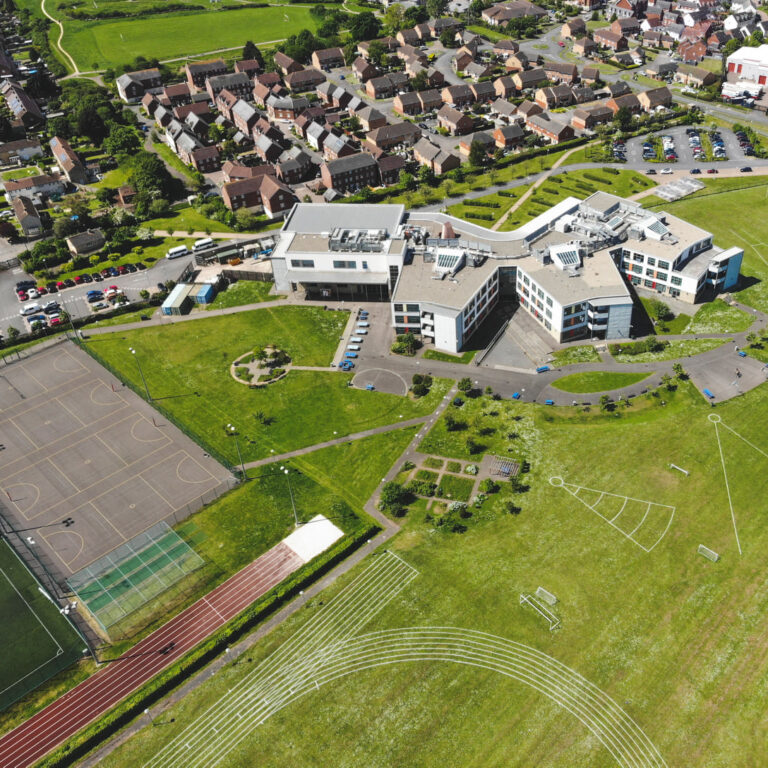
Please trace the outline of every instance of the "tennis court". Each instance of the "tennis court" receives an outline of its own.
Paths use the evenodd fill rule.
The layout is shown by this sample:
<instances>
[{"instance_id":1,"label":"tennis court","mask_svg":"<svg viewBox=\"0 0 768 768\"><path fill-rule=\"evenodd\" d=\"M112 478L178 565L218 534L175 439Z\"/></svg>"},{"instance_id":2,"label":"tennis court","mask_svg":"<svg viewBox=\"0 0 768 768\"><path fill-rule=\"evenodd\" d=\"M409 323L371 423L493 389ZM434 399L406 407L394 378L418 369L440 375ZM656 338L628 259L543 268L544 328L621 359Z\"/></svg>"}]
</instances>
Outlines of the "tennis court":
<instances>
[{"instance_id":1,"label":"tennis court","mask_svg":"<svg viewBox=\"0 0 768 768\"><path fill-rule=\"evenodd\" d=\"M0 645L2 652L0 667L0 712L14 702L83 656L85 644L68 620L42 591L38 583L4 540L0 539L0 615L5 619L0 627Z\"/></svg>"},{"instance_id":2,"label":"tennis court","mask_svg":"<svg viewBox=\"0 0 768 768\"><path fill-rule=\"evenodd\" d=\"M108 629L168 589L204 564L199 555L164 522L160 522L97 560L68 579L67 584L101 625L104 630Z\"/></svg>"}]
</instances>

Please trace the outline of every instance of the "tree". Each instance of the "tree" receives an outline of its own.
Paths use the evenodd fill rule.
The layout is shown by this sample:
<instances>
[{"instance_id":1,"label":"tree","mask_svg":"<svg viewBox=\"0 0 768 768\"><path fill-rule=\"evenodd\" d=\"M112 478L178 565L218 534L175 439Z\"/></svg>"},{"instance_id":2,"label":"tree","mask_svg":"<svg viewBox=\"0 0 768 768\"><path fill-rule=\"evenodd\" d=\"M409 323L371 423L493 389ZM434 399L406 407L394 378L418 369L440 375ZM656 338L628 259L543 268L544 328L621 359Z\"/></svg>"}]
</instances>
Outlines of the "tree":
<instances>
[{"instance_id":1,"label":"tree","mask_svg":"<svg viewBox=\"0 0 768 768\"><path fill-rule=\"evenodd\" d=\"M673 372L678 379L683 380L687 379L687 375L681 363L673 363Z\"/></svg>"},{"instance_id":2,"label":"tree","mask_svg":"<svg viewBox=\"0 0 768 768\"><path fill-rule=\"evenodd\" d=\"M411 89L417 92L427 90L431 88L428 78L426 70L421 70L416 75L411 78Z\"/></svg>"},{"instance_id":3,"label":"tree","mask_svg":"<svg viewBox=\"0 0 768 768\"><path fill-rule=\"evenodd\" d=\"M455 31L447 29L440 33L439 39L441 44L446 48L453 48L458 46L455 39Z\"/></svg>"},{"instance_id":4,"label":"tree","mask_svg":"<svg viewBox=\"0 0 768 768\"><path fill-rule=\"evenodd\" d=\"M741 41L736 38L732 38L727 41L722 50L722 55L724 60L729 56L737 51L742 45Z\"/></svg>"},{"instance_id":5,"label":"tree","mask_svg":"<svg viewBox=\"0 0 768 768\"><path fill-rule=\"evenodd\" d=\"M596 10L592 12L590 19L592 21L598 21L600 18L599 12Z\"/></svg>"},{"instance_id":6,"label":"tree","mask_svg":"<svg viewBox=\"0 0 768 768\"><path fill-rule=\"evenodd\" d=\"M53 226L53 231L56 238L61 239L65 238L77 231L77 225L70 217L60 217L55 220Z\"/></svg>"},{"instance_id":7,"label":"tree","mask_svg":"<svg viewBox=\"0 0 768 768\"><path fill-rule=\"evenodd\" d=\"M749 40L749 47L759 47L764 41L764 35L762 31L758 28L751 33Z\"/></svg>"},{"instance_id":8,"label":"tree","mask_svg":"<svg viewBox=\"0 0 768 768\"><path fill-rule=\"evenodd\" d=\"M404 170L400 172L399 179L400 184L403 189L408 190L414 190L417 186L415 177L410 173Z\"/></svg>"},{"instance_id":9,"label":"tree","mask_svg":"<svg viewBox=\"0 0 768 768\"><path fill-rule=\"evenodd\" d=\"M486 157L486 152L484 146L480 142L475 140L470 144L469 163L477 167L481 166L485 163Z\"/></svg>"},{"instance_id":10,"label":"tree","mask_svg":"<svg viewBox=\"0 0 768 768\"><path fill-rule=\"evenodd\" d=\"M500 486L497 482L490 478L487 478L480 482L479 489L482 493L490 494L498 492Z\"/></svg>"},{"instance_id":11,"label":"tree","mask_svg":"<svg viewBox=\"0 0 768 768\"><path fill-rule=\"evenodd\" d=\"M405 12L403 6L397 2L388 7L383 17L384 27L393 35L403 28L405 21ZM370 46L369 48L369 56L370 54ZM371 46L374 45L372 41Z\"/></svg>"},{"instance_id":12,"label":"tree","mask_svg":"<svg viewBox=\"0 0 768 768\"><path fill-rule=\"evenodd\" d=\"M159 197L154 199L149 203L148 212L152 218L161 218L169 209L169 202L164 198Z\"/></svg>"},{"instance_id":13,"label":"tree","mask_svg":"<svg viewBox=\"0 0 768 768\"><path fill-rule=\"evenodd\" d=\"M260 67L264 68L264 59L262 54L258 47L251 41L247 41L244 46L242 56L246 60L254 60L258 62Z\"/></svg>"},{"instance_id":14,"label":"tree","mask_svg":"<svg viewBox=\"0 0 768 768\"><path fill-rule=\"evenodd\" d=\"M98 190L96 194L96 198L102 203L107 204L111 203L115 193L114 189L107 187L103 187Z\"/></svg>"},{"instance_id":15,"label":"tree","mask_svg":"<svg viewBox=\"0 0 768 768\"><path fill-rule=\"evenodd\" d=\"M613 118L613 122L618 128L620 130L625 132L630 130L632 121L632 114L628 107L622 106L617 111Z\"/></svg>"},{"instance_id":16,"label":"tree","mask_svg":"<svg viewBox=\"0 0 768 768\"><path fill-rule=\"evenodd\" d=\"M610 397L606 393L600 397L599 401L600 411L607 411L611 410L611 405L612 405Z\"/></svg>"},{"instance_id":17,"label":"tree","mask_svg":"<svg viewBox=\"0 0 768 768\"><path fill-rule=\"evenodd\" d=\"M109 134L103 143L103 147L106 152L112 155L124 155L134 153L140 149L142 144L139 134L136 130L128 126L111 123Z\"/></svg>"},{"instance_id":18,"label":"tree","mask_svg":"<svg viewBox=\"0 0 768 768\"><path fill-rule=\"evenodd\" d=\"M378 36L381 30L381 24L375 15L370 11L365 11L355 15L349 27L349 32L353 40L357 41L374 39Z\"/></svg>"},{"instance_id":19,"label":"tree","mask_svg":"<svg viewBox=\"0 0 768 768\"><path fill-rule=\"evenodd\" d=\"M402 508L407 500L407 494L402 486L394 481L391 481L384 484L381 491L379 499L379 506L382 510L397 514Z\"/></svg>"},{"instance_id":20,"label":"tree","mask_svg":"<svg viewBox=\"0 0 768 768\"><path fill-rule=\"evenodd\" d=\"M664 321L668 321L674 319L674 314L667 304L658 299L651 299L650 302L651 312L657 320Z\"/></svg>"},{"instance_id":21,"label":"tree","mask_svg":"<svg viewBox=\"0 0 768 768\"><path fill-rule=\"evenodd\" d=\"M465 393L472 389L472 383L470 377L465 377L460 379L457 385L458 390Z\"/></svg>"},{"instance_id":22,"label":"tree","mask_svg":"<svg viewBox=\"0 0 768 768\"><path fill-rule=\"evenodd\" d=\"M418 175L421 183L426 185L431 186L435 183L436 179L434 172L430 166L426 165L422 165L419 169Z\"/></svg>"},{"instance_id":23,"label":"tree","mask_svg":"<svg viewBox=\"0 0 768 768\"><path fill-rule=\"evenodd\" d=\"M404 19L405 26L414 26L421 23L427 22L429 19L429 15L426 9L422 6L411 6L405 10Z\"/></svg>"},{"instance_id":24,"label":"tree","mask_svg":"<svg viewBox=\"0 0 768 768\"><path fill-rule=\"evenodd\" d=\"M432 18L438 18L444 15L448 8L449 0L427 0L426 7L427 14Z\"/></svg>"},{"instance_id":25,"label":"tree","mask_svg":"<svg viewBox=\"0 0 768 768\"><path fill-rule=\"evenodd\" d=\"M10 340L15 340L20 335L20 331L14 326L9 326L7 329L7 335Z\"/></svg>"},{"instance_id":26,"label":"tree","mask_svg":"<svg viewBox=\"0 0 768 768\"><path fill-rule=\"evenodd\" d=\"M377 40L370 41L368 52L369 59L374 65L381 66L387 62L387 51L383 44ZM402 7L398 4L394 4L388 9L391 10Z\"/></svg>"},{"instance_id":27,"label":"tree","mask_svg":"<svg viewBox=\"0 0 768 768\"><path fill-rule=\"evenodd\" d=\"M469 437L466 441L466 447L467 451L470 455L474 455L482 451L483 446L476 442L473 438Z\"/></svg>"}]
</instances>

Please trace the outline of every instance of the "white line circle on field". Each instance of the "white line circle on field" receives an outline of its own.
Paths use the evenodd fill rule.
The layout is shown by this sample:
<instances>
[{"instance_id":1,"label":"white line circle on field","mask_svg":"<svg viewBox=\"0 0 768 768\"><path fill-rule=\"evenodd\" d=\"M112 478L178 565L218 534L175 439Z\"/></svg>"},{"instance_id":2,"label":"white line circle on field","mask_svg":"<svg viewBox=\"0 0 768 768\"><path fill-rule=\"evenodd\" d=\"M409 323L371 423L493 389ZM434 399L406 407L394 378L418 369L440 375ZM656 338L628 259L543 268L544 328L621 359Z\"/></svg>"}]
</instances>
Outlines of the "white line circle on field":
<instances>
[{"instance_id":1,"label":"white line circle on field","mask_svg":"<svg viewBox=\"0 0 768 768\"><path fill-rule=\"evenodd\" d=\"M722 420L720 414L717 414L713 413L708 415L708 420L713 423L720 423Z\"/></svg>"},{"instance_id":2,"label":"white line circle on field","mask_svg":"<svg viewBox=\"0 0 768 768\"><path fill-rule=\"evenodd\" d=\"M560 487L564 485L564 481L562 477L558 476L549 477L549 481L551 485L556 487Z\"/></svg>"}]
</instances>

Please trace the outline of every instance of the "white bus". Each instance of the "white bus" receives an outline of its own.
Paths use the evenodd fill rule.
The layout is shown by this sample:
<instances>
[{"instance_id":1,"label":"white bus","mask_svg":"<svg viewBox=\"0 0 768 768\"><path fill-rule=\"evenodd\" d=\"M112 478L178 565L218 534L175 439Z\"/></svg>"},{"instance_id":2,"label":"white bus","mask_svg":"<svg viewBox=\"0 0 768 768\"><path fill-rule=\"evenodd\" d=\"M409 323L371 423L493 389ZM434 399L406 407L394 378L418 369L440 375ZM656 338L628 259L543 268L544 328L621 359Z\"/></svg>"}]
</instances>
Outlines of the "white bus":
<instances>
[{"instance_id":1,"label":"white bus","mask_svg":"<svg viewBox=\"0 0 768 768\"><path fill-rule=\"evenodd\" d=\"M168 259L172 259L185 256L189 254L189 249L185 246L178 246L168 250L165 257Z\"/></svg>"},{"instance_id":2,"label":"white bus","mask_svg":"<svg viewBox=\"0 0 768 768\"><path fill-rule=\"evenodd\" d=\"M210 238L205 238L196 241L193 245L193 252L197 252L201 251L206 250L214 246L214 241Z\"/></svg>"}]
</instances>

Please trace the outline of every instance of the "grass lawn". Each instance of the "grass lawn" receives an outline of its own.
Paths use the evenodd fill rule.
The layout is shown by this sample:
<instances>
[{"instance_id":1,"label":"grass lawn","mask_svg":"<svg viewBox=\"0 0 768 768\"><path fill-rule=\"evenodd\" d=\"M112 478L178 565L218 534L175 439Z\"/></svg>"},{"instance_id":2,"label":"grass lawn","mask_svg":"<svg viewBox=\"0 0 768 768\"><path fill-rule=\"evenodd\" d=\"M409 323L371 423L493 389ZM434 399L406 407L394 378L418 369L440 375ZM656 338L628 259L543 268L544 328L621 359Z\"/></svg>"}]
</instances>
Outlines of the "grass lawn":
<instances>
[{"instance_id":1,"label":"grass lawn","mask_svg":"<svg viewBox=\"0 0 768 768\"><path fill-rule=\"evenodd\" d=\"M96 327L106 327L126 324L141 321L142 316L151 317L160 310L156 307L150 307L124 313L116 316L93 322L84 327L83 331L87 334L88 329Z\"/></svg>"},{"instance_id":2,"label":"grass lawn","mask_svg":"<svg viewBox=\"0 0 768 768\"><path fill-rule=\"evenodd\" d=\"M595 362L600 362L600 356L592 345L578 345L555 351L552 355L552 364L557 367L567 366L573 364Z\"/></svg>"},{"instance_id":3,"label":"grass lawn","mask_svg":"<svg viewBox=\"0 0 768 768\"><path fill-rule=\"evenodd\" d=\"M205 307L209 310L226 308L282 299L283 295L271 295L270 293L275 283L247 280L242 280L230 284L227 289L218 294L212 303Z\"/></svg>"},{"instance_id":4,"label":"grass lawn","mask_svg":"<svg viewBox=\"0 0 768 768\"><path fill-rule=\"evenodd\" d=\"M40 169L36 166L29 166L31 167L26 167L4 172L2 174L2 179L5 181L11 181L33 176L40 174Z\"/></svg>"},{"instance_id":5,"label":"grass lawn","mask_svg":"<svg viewBox=\"0 0 768 768\"><path fill-rule=\"evenodd\" d=\"M158 142L153 144L153 148L169 167L175 169L184 175L190 181L195 183L196 180L194 169L187 165L172 151L168 145L163 142Z\"/></svg>"},{"instance_id":6,"label":"grass lawn","mask_svg":"<svg viewBox=\"0 0 768 768\"><path fill-rule=\"evenodd\" d=\"M552 177L542 184L501 226L502 231L514 230L531 219L546 211L560 201L570 196L582 199L597 191L609 191L625 198L637 192L656 186L654 182L638 172L623 170L613 173L600 169L569 171Z\"/></svg>"},{"instance_id":7,"label":"grass lawn","mask_svg":"<svg viewBox=\"0 0 768 768\"><path fill-rule=\"evenodd\" d=\"M476 354L478 350L470 350L465 352L460 355L455 355L437 350L431 349L427 349L423 355L423 359L428 359L461 364L469 364Z\"/></svg>"},{"instance_id":8,"label":"grass lawn","mask_svg":"<svg viewBox=\"0 0 768 768\"><path fill-rule=\"evenodd\" d=\"M657 352L644 352L636 355L622 354L613 355L616 362L628 363L643 363L670 360L693 356L716 348L726 343L727 339L706 339L699 339L671 340L664 350Z\"/></svg>"},{"instance_id":9,"label":"grass lawn","mask_svg":"<svg viewBox=\"0 0 768 768\"><path fill-rule=\"evenodd\" d=\"M496 42L503 39L509 39L509 36L505 34L481 25L469 25L466 30L485 38L491 42Z\"/></svg>"},{"instance_id":10,"label":"grass lawn","mask_svg":"<svg viewBox=\"0 0 768 768\"><path fill-rule=\"evenodd\" d=\"M754 317L735 307L730 306L719 298L709 303L702 305L685 329L684 333L734 333L746 331L754 321Z\"/></svg>"},{"instance_id":11,"label":"grass lawn","mask_svg":"<svg viewBox=\"0 0 768 768\"><path fill-rule=\"evenodd\" d=\"M572 374L558 379L552 383L553 387L564 392L577 393L591 393L608 391L629 386L639 382L651 375L651 373L631 373L596 371L591 371Z\"/></svg>"},{"instance_id":12,"label":"grass lawn","mask_svg":"<svg viewBox=\"0 0 768 768\"><path fill-rule=\"evenodd\" d=\"M737 246L744 249L744 259L742 265L742 289L735 293L736 298L743 303L763 311L768 311L768 216L754 216L755 211L763 210L768 203L768 177L756 178L738 178L707 181L707 187L691 196L672 203L664 203L663 210L680 217L713 233L715 244L723 248Z\"/></svg>"},{"instance_id":13,"label":"grass lawn","mask_svg":"<svg viewBox=\"0 0 768 768\"><path fill-rule=\"evenodd\" d=\"M485 227L489 227L509 209L527 190L528 185L510 188L505 195L494 193L476 198L472 201L465 201L449 206L447 210L449 214ZM481 217L489 215L493 217L490 221ZM485 203L497 206L481 205L472 203Z\"/></svg>"},{"instance_id":14,"label":"grass lawn","mask_svg":"<svg viewBox=\"0 0 768 768\"><path fill-rule=\"evenodd\" d=\"M456 501L469 501L471 497L475 482L475 480L469 478L456 476L448 474L444 474L441 479L436 496Z\"/></svg>"},{"instance_id":15,"label":"grass lawn","mask_svg":"<svg viewBox=\"0 0 768 768\"><path fill-rule=\"evenodd\" d=\"M62 44L83 70L102 69L129 62L139 55L162 60L193 55L242 45L245 40L251 40L257 44L283 39L303 29L316 30L316 24L307 7L295 6L274 6L261 8L151 15L146 17L113 21L81 22L65 21L65 31Z\"/></svg>"},{"instance_id":16,"label":"grass lawn","mask_svg":"<svg viewBox=\"0 0 768 768\"><path fill-rule=\"evenodd\" d=\"M530 490L514 497L521 510L519 515L490 514L471 524L465 534L444 533L425 520L423 503L404 518L404 530L386 545L419 571L412 583L365 626L362 632L413 626L458 627L483 631L539 650L573 669L622 706L655 745L666 765L749 767L764 763L764 718L768 703L768 662L762 640L768 631L768 592L764 587L764 559L768 532L754 502L768 493L765 459L727 429L719 429L742 550L738 554L710 408L686 382L660 406L646 397L616 415L510 404L522 417L531 472L523 477ZM560 768L566 766L609 767L618 762L576 717L521 681L460 664L415 661L362 670L298 699L247 733L243 741L224 760L229 768L244 768L268 752L270 768L333 763L341 768L417 765L427 768L450 765ZM132 768L147 762L288 638L371 562L374 554L257 643L250 653L253 664L230 664L162 714L163 727L145 727L101 759L100 768ZM548 483L556 475L581 486L676 507L668 531L650 553L643 550L566 491ZM763 426L768 415L768 390L761 388L716 407L724 422L764 452L768 447ZM563 623L554 633L534 611L519 603L520 592L534 592L540 584L559 598L553 610ZM669 518L662 516L644 521L637 534L659 538ZM702 541L722 556L715 565L695 552ZM688 478L669 468L670 462L689 469ZM631 531L636 522L617 520Z\"/></svg>"},{"instance_id":17,"label":"grass lawn","mask_svg":"<svg viewBox=\"0 0 768 768\"><path fill-rule=\"evenodd\" d=\"M672 320L666 320L654 326L654 330L657 335L677 335L689 332L686 330L691 320L691 316L683 313L674 316ZM644 297L639 297L642 304L649 318L657 319L653 309L652 299ZM663 298L658 300L663 302Z\"/></svg>"},{"instance_id":18,"label":"grass lawn","mask_svg":"<svg viewBox=\"0 0 768 768\"><path fill-rule=\"evenodd\" d=\"M277 453L292 450L343 435L431 412L448 389L448 380L436 380L429 394L417 401L384 393L356 390L347 385L353 375L336 372L291 371L287 377L267 387L251 389L233 380L228 371L232 361L248 351L272 343L289 354L296 365L328 366L349 313L325 311L319 308L284 306L203 319L173 325L144 328L99 336L92 349L140 389L141 383L135 362L125 353L129 345L137 350L152 396L208 445L235 462L238 455L233 441L225 434L224 425L233 421L240 431L239 445L245 462ZM265 426L257 417L260 413L273 421Z\"/></svg>"},{"instance_id":19,"label":"grass lawn","mask_svg":"<svg viewBox=\"0 0 768 768\"><path fill-rule=\"evenodd\" d=\"M125 167L119 167L104 174L102 180L92 186L99 188L104 188L117 189L120 187L128 184L128 179L131 172L129 168Z\"/></svg>"},{"instance_id":20,"label":"grass lawn","mask_svg":"<svg viewBox=\"0 0 768 768\"><path fill-rule=\"evenodd\" d=\"M221 222L205 217L194 208L188 205L175 207L166 217L148 220L142 225L154 230L171 231L200 231L233 232L232 228Z\"/></svg>"}]
</instances>

